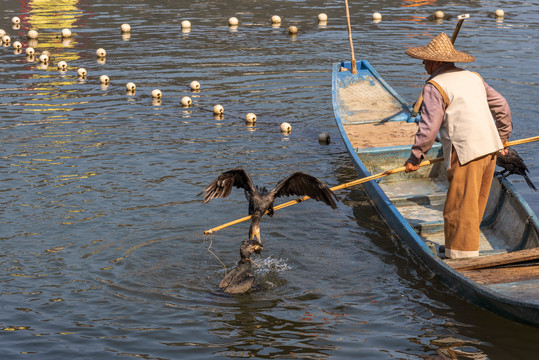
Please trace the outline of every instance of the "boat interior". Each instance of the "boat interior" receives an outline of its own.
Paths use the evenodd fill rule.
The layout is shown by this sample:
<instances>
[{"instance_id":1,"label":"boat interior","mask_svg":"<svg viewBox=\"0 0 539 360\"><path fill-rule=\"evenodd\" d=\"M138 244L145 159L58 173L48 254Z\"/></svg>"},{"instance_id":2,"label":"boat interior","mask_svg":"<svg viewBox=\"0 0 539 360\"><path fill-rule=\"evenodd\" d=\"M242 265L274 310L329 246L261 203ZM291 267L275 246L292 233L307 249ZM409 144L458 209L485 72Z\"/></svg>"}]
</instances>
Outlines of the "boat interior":
<instances>
[{"instance_id":1,"label":"boat interior","mask_svg":"<svg viewBox=\"0 0 539 360\"><path fill-rule=\"evenodd\" d=\"M421 167L418 171L407 174L402 172L386 176L378 180L380 186L389 199L436 256L465 275L485 285L493 285L516 281L530 281L528 285L537 287L539 279L539 237L536 217L510 184L495 177L491 188L487 208L481 225L479 258L460 259L454 260L444 258L444 254L440 252L440 245L444 245L443 210L448 184L446 179L445 162L437 162L432 165ZM417 125L402 121L386 122L364 124L344 125L350 140L358 155L371 174L376 174L403 166L409 155ZM427 158L432 159L443 156L440 143L435 143ZM372 136L372 128L376 129L377 137ZM510 266L513 271L507 271Z\"/></svg>"}]
</instances>

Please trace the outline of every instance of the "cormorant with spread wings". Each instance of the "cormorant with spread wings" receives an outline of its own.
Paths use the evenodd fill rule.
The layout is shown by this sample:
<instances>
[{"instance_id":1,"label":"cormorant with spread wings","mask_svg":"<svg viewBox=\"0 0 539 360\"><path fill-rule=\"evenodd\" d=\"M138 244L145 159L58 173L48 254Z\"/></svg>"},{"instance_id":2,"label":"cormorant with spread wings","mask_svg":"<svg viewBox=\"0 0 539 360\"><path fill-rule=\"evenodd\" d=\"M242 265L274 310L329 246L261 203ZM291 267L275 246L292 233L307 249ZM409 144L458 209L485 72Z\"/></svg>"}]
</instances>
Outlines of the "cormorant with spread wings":
<instances>
[{"instance_id":1,"label":"cormorant with spread wings","mask_svg":"<svg viewBox=\"0 0 539 360\"><path fill-rule=\"evenodd\" d=\"M265 187L261 188L254 186L249 176L243 168L238 168L224 172L220 175L203 190L199 195L204 194L204 198L203 203L208 203L212 198L226 197L230 194L232 187L243 188L245 191L245 195L249 203L249 215L252 215L251 224L249 232L249 239L257 238L260 243L260 219L267 210L269 216L273 216L273 203L276 197L287 196L302 196L306 195L318 201L321 201L335 209L336 207L336 197L330 189L320 180L313 176L300 172L295 172L279 182L274 189L269 191Z\"/></svg>"}]
</instances>

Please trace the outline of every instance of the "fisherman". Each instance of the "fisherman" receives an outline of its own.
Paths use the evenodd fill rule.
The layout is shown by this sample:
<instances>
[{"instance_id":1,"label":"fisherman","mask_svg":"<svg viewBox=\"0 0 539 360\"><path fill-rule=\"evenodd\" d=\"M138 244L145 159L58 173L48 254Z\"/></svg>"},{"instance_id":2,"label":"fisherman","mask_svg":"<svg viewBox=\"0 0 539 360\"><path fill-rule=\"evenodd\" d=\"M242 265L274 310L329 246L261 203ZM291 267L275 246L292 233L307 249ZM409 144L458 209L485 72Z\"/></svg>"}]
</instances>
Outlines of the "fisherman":
<instances>
[{"instance_id":1,"label":"fisherman","mask_svg":"<svg viewBox=\"0 0 539 360\"><path fill-rule=\"evenodd\" d=\"M410 156L405 164L407 173L418 169L421 162L440 133L449 184L444 210L445 256L449 258L473 257L479 255L479 226L485 210L495 167L497 154L505 155L507 151L503 145L508 139L512 130L512 120L509 106L505 98L483 81L479 74L456 67L454 62L473 62L476 58L466 53L457 51L446 34L442 33L434 37L426 46L407 49L406 54L415 58L422 59L424 67L430 77L423 89L423 103L421 109L421 117Z\"/></svg>"}]
</instances>

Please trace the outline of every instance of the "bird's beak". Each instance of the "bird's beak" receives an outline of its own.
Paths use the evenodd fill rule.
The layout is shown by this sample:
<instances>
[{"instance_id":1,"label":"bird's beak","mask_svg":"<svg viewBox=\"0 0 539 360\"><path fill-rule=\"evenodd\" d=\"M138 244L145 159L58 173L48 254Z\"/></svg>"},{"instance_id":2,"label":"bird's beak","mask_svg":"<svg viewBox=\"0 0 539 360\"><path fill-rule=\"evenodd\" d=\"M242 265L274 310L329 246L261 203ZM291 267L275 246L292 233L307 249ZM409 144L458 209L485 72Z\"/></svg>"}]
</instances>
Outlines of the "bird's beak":
<instances>
[{"instance_id":1,"label":"bird's beak","mask_svg":"<svg viewBox=\"0 0 539 360\"><path fill-rule=\"evenodd\" d=\"M259 224L253 224L252 222L249 232L249 240L255 240L261 243L260 231L260 227Z\"/></svg>"},{"instance_id":2,"label":"bird's beak","mask_svg":"<svg viewBox=\"0 0 539 360\"><path fill-rule=\"evenodd\" d=\"M264 247L260 244L258 244L254 246L254 251L256 254L260 254L263 248Z\"/></svg>"}]
</instances>

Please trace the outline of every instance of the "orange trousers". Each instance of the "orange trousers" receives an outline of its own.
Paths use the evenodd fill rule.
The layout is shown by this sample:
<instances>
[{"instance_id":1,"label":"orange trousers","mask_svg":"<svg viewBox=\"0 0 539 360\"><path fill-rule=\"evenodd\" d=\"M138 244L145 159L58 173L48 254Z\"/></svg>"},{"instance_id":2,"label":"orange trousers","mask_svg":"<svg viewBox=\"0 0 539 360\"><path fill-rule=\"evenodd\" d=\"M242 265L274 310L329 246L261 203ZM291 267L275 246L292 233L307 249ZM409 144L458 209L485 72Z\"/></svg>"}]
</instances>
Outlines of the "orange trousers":
<instances>
[{"instance_id":1,"label":"orange trousers","mask_svg":"<svg viewBox=\"0 0 539 360\"><path fill-rule=\"evenodd\" d=\"M479 228L486 206L495 169L496 159L496 154L490 154L474 160L464 165L460 165L455 149L453 148L450 168L447 172L449 186L444 211L445 255L449 258L457 258L479 256Z\"/></svg>"}]
</instances>

